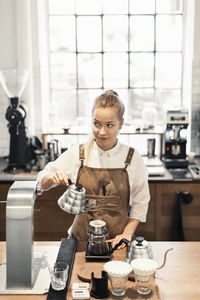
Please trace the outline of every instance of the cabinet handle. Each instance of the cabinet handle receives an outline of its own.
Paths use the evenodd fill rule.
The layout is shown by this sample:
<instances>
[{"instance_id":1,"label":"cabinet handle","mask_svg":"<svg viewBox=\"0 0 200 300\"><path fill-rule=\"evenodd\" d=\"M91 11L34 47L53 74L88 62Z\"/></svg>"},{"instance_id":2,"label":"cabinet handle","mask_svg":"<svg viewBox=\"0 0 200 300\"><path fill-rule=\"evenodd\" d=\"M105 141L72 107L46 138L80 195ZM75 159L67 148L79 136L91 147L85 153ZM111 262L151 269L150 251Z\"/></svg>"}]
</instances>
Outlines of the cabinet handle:
<instances>
[{"instance_id":1,"label":"cabinet handle","mask_svg":"<svg viewBox=\"0 0 200 300\"><path fill-rule=\"evenodd\" d=\"M41 212L41 208L36 208L35 207L34 212Z\"/></svg>"},{"instance_id":2,"label":"cabinet handle","mask_svg":"<svg viewBox=\"0 0 200 300\"><path fill-rule=\"evenodd\" d=\"M178 192L176 193L177 195L178 200L181 200L183 204L189 204L191 203L193 199L193 195L188 192Z\"/></svg>"},{"instance_id":3,"label":"cabinet handle","mask_svg":"<svg viewBox=\"0 0 200 300\"><path fill-rule=\"evenodd\" d=\"M3 204L8 202L6 201L0 201L0 205L2 203Z\"/></svg>"}]
</instances>

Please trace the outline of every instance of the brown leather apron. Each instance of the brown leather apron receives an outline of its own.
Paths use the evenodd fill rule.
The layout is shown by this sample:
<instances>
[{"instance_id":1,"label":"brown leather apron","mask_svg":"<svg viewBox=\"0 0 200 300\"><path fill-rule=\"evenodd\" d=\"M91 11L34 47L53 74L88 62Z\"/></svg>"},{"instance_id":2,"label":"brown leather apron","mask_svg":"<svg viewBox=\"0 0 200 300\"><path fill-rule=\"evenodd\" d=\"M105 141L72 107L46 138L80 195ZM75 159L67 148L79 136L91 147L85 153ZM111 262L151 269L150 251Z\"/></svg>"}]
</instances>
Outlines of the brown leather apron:
<instances>
[{"instance_id":1,"label":"brown leather apron","mask_svg":"<svg viewBox=\"0 0 200 300\"><path fill-rule=\"evenodd\" d=\"M75 217L72 228L71 235L79 241L87 241L88 239L89 221L96 219L100 219L105 221L107 225L108 234L108 238L113 238L117 235L121 234L127 224L128 220L130 190L128 174L126 169L130 163L134 152L134 148L130 148L127 155L124 168L95 168L84 166L84 149L83 145L79 145L79 158L81 162L77 178L77 183L81 183L86 190L86 198L90 204L94 204L87 213L83 213Z\"/></svg>"}]
</instances>

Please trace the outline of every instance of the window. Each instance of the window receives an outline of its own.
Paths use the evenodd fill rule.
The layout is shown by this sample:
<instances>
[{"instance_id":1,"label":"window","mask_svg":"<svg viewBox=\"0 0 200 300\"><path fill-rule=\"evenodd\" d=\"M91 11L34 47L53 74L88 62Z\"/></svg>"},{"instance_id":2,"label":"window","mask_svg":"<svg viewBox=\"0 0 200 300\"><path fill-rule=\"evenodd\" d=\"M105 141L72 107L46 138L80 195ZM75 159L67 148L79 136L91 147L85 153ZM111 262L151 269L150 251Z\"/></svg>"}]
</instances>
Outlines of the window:
<instances>
[{"instance_id":1,"label":"window","mask_svg":"<svg viewBox=\"0 0 200 300\"><path fill-rule=\"evenodd\" d=\"M51 124L56 121L57 126L61 128L67 123L72 122L77 119L82 120L89 116L94 98L106 89L115 89L126 106L126 121L133 124L139 124L144 106L150 105L157 109L157 124L163 124L163 115L167 109L180 105L182 100L182 75L183 61L182 57L183 13L182 0L81 0L48 0L49 40L49 73L50 99L48 115Z\"/></svg>"}]
</instances>

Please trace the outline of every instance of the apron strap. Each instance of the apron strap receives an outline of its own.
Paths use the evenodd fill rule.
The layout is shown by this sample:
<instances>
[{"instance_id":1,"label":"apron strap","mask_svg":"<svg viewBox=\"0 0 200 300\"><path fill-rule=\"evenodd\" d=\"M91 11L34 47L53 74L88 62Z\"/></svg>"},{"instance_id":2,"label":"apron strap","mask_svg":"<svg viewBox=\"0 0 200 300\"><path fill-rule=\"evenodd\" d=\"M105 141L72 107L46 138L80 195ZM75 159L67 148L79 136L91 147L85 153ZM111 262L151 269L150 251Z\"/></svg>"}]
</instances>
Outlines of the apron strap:
<instances>
[{"instance_id":1,"label":"apron strap","mask_svg":"<svg viewBox=\"0 0 200 300\"><path fill-rule=\"evenodd\" d=\"M79 146L79 159L81 163L81 167L80 165L81 170L83 170L83 166L84 168L83 163L85 158L84 153L84 146L85 145L81 144Z\"/></svg>"},{"instance_id":2,"label":"apron strap","mask_svg":"<svg viewBox=\"0 0 200 300\"><path fill-rule=\"evenodd\" d=\"M132 159L132 157L134 153L134 148L130 147L125 161L125 167L123 168L123 172L125 172L127 168L130 164Z\"/></svg>"}]
</instances>

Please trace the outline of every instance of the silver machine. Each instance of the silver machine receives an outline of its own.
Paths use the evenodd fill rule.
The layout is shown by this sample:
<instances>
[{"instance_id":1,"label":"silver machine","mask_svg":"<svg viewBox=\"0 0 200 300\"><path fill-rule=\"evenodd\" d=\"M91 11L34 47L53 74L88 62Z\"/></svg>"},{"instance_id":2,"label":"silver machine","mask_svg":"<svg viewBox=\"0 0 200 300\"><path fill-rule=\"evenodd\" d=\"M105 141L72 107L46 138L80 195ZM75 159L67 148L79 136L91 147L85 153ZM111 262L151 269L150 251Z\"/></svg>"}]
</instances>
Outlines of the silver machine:
<instances>
[{"instance_id":1,"label":"silver machine","mask_svg":"<svg viewBox=\"0 0 200 300\"><path fill-rule=\"evenodd\" d=\"M7 269L6 276L7 288L31 288L33 281L32 271L33 257L33 214L34 204L36 196L35 181L30 181L26 182L20 181L16 181L9 190L7 198L6 213L6 251Z\"/></svg>"},{"instance_id":2,"label":"silver machine","mask_svg":"<svg viewBox=\"0 0 200 300\"><path fill-rule=\"evenodd\" d=\"M27 290L32 290L39 274L39 269L43 266L37 266L37 272L34 266L34 253L33 248L34 226L34 205L37 194L41 194L36 185L36 181L15 181L10 188L7 195L6 214L6 261L0 265L1 271L0 294L5 294L20 291L19 293L27 293ZM41 291L43 294L49 287L49 281L47 281L46 286ZM36 294L40 294L40 292L36 292ZM41 281L40 284L44 284Z\"/></svg>"},{"instance_id":3,"label":"silver machine","mask_svg":"<svg viewBox=\"0 0 200 300\"><path fill-rule=\"evenodd\" d=\"M187 129L189 122L188 110L171 110L167 112L167 126L164 137L165 137L165 154L164 152L165 160L165 164L167 168L187 168L188 164L187 155L186 155L187 133Z\"/></svg>"},{"instance_id":4,"label":"silver machine","mask_svg":"<svg viewBox=\"0 0 200 300\"><path fill-rule=\"evenodd\" d=\"M163 161L173 177L174 180L185 180L200 179L200 167L195 164L189 164L188 158L186 153L187 137L187 128L189 124L189 115L188 110L169 110L167 113L167 124L165 133L164 138L165 145L164 146L164 157Z\"/></svg>"}]
</instances>

